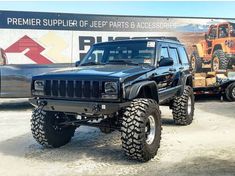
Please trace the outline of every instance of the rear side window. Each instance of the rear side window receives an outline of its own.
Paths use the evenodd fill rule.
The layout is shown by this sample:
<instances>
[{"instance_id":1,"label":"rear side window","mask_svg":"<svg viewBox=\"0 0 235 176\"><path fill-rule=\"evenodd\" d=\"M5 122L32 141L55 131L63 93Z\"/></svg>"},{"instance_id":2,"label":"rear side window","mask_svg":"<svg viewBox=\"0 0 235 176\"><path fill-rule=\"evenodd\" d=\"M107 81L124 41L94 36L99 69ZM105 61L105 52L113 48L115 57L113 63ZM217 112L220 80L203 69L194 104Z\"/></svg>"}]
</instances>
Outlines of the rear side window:
<instances>
[{"instance_id":1,"label":"rear side window","mask_svg":"<svg viewBox=\"0 0 235 176\"><path fill-rule=\"evenodd\" d=\"M180 57L181 63L184 64L189 64L189 62L188 57L184 48L185 47L179 47L178 49Z\"/></svg>"},{"instance_id":2,"label":"rear side window","mask_svg":"<svg viewBox=\"0 0 235 176\"><path fill-rule=\"evenodd\" d=\"M178 52L176 48L170 48L169 51L170 56L173 60L174 64L175 65L179 64L179 59Z\"/></svg>"}]
</instances>

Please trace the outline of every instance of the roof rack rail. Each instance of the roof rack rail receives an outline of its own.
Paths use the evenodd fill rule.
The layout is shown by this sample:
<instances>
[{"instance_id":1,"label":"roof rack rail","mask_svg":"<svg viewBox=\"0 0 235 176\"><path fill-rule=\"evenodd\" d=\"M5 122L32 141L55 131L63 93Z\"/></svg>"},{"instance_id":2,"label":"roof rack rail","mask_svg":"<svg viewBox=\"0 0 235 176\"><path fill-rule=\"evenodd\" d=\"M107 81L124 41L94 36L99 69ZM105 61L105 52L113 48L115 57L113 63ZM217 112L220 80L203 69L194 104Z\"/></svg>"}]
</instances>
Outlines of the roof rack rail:
<instances>
[{"instance_id":1,"label":"roof rack rail","mask_svg":"<svg viewBox=\"0 0 235 176\"><path fill-rule=\"evenodd\" d=\"M154 37L134 37L134 39L154 39L167 40L171 40L175 41L180 42L178 38L176 37L172 37L158 36L157 37L153 36Z\"/></svg>"}]
</instances>

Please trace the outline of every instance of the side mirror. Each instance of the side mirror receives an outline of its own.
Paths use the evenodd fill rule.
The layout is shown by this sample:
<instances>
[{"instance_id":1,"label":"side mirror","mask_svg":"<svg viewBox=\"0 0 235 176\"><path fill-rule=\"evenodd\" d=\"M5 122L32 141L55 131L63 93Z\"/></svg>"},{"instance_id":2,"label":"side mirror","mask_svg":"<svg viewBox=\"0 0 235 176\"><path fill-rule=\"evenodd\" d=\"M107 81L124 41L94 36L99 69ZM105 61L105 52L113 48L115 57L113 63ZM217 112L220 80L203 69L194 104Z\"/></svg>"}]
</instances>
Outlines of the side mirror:
<instances>
[{"instance_id":1,"label":"side mirror","mask_svg":"<svg viewBox=\"0 0 235 176\"><path fill-rule=\"evenodd\" d=\"M172 58L162 58L159 63L160 68L161 67L166 66L172 66L174 63Z\"/></svg>"},{"instance_id":2,"label":"side mirror","mask_svg":"<svg viewBox=\"0 0 235 176\"><path fill-rule=\"evenodd\" d=\"M77 61L75 64L75 67L78 67L80 65L81 61Z\"/></svg>"}]
</instances>

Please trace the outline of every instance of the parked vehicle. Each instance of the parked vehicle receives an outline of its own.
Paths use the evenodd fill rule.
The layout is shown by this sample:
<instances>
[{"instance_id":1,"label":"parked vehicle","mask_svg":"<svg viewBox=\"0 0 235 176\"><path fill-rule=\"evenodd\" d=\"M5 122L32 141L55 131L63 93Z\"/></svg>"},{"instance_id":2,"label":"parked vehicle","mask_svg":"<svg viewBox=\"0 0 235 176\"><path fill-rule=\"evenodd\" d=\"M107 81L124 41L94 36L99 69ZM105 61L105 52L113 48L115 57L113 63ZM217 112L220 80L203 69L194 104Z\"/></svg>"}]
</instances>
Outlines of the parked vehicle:
<instances>
[{"instance_id":1,"label":"parked vehicle","mask_svg":"<svg viewBox=\"0 0 235 176\"><path fill-rule=\"evenodd\" d=\"M31 97L31 80L32 76L33 76L45 73L62 68L65 68L75 66L70 63L64 64L57 63L51 64L8 64L7 61L7 57L3 49L1 47L0 50L0 98L27 98Z\"/></svg>"},{"instance_id":2,"label":"parked vehicle","mask_svg":"<svg viewBox=\"0 0 235 176\"><path fill-rule=\"evenodd\" d=\"M33 98L29 101L36 107L33 112L31 120L31 128L33 136L38 143L46 147L59 147L68 143L74 134L76 128L82 125L97 127L104 133L108 133L118 129L121 133L122 146L126 154L132 158L142 161L147 161L155 156L160 145L161 133L161 114L159 108L160 104L168 105L172 110L174 122L179 125L188 125L192 123L194 112L194 96L192 86L192 76L190 72L190 64L184 46L177 41L166 39L144 39L140 40L129 40L98 43L93 45L83 60L76 63L79 67L33 77L32 84L32 94Z\"/></svg>"},{"instance_id":3,"label":"parked vehicle","mask_svg":"<svg viewBox=\"0 0 235 176\"><path fill-rule=\"evenodd\" d=\"M208 31L205 35L205 39L201 41L197 44L193 45L194 49L194 50L191 56L191 60L192 66L196 73L197 72L202 72L203 66L207 64L211 65L211 70L214 71L223 69L224 70L231 68L234 63L235 65L235 23L225 22L227 23L221 23L216 25L212 25L210 26Z\"/></svg>"}]
</instances>

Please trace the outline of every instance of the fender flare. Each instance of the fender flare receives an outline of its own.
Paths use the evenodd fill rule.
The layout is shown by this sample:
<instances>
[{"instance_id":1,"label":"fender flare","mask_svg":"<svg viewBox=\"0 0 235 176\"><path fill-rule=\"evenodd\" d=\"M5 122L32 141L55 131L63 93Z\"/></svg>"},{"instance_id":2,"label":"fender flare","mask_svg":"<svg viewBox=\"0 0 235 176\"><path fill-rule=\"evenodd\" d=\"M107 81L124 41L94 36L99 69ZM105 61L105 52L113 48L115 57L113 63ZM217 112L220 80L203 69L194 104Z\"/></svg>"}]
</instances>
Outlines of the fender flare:
<instances>
[{"instance_id":1,"label":"fender flare","mask_svg":"<svg viewBox=\"0 0 235 176\"><path fill-rule=\"evenodd\" d=\"M186 74L188 75L185 75L181 81L182 87L180 91L180 97L183 93L186 85L187 85L191 86L193 89L193 76L190 74Z\"/></svg>"},{"instance_id":2,"label":"fender flare","mask_svg":"<svg viewBox=\"0 0 235 176\"><path fill-rule=\"evenodd\" d=\"M193 47L197 50L199 57L201 57L202 59L203 55L203 49L201 44L194 44Z\"/></svg>"},{"instance_id":3,"label":"fender flare","mask_svg":"<svg viewBox=\"0 0 235 176\"><path fill-rule=\"evenodd\" d=\"M158 91L157 85L155 81L145 81L143 82L139 82L134 84L130 86L126 93L126 97L128 100L132 100L138 96L140 92L140 91L143 87L147 87L146 86L150 88L151 92L152 98L153 99L158 102L159 102Z\"/></svg>"}]
</instances>

